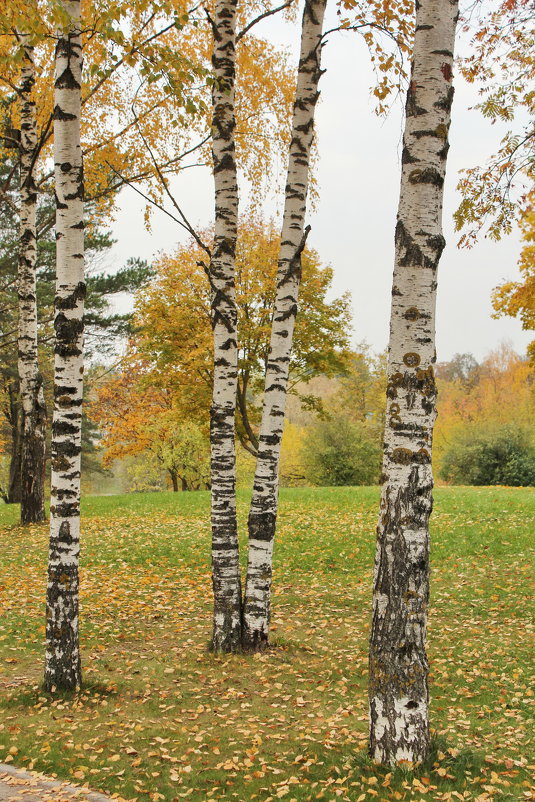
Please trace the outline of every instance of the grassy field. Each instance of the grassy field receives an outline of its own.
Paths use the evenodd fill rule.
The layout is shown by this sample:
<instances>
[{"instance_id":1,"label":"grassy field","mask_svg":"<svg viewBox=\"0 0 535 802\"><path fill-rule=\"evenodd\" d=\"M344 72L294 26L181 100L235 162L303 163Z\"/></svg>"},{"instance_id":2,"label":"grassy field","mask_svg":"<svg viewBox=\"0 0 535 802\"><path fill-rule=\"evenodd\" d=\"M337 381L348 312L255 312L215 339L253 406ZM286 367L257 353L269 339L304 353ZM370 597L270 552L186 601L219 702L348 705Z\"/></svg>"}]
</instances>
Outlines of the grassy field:
<instances>
[{"instance_id":1,"label":"grassy field","mask_svg":"<svg viewBox=\"0 0 535 802\"><path fill-rule=\"evenodd\" d=\"M273 649L260 656L215 657L207 652L211 609L207 493L136 495L86 498L83 508L81 628L85 685L80 693L56 700L41 691L47 526L17 527L17 508L0 506L0 758L134 800L330 800L522 800L535 798L529 780L535 758L529 747L534 682L529 675L532 652L533 543L535 491L523 489L489 488L438 488L432 527L432 599L429 634L435 750L429 764L414 771L378 769L366 759L367 705L367 645L374 538L378 499L376 487L283 490L276 548L273 608ZM240 524L246 524L247 496L239 501Z\"/></svg>"}]
</instances>

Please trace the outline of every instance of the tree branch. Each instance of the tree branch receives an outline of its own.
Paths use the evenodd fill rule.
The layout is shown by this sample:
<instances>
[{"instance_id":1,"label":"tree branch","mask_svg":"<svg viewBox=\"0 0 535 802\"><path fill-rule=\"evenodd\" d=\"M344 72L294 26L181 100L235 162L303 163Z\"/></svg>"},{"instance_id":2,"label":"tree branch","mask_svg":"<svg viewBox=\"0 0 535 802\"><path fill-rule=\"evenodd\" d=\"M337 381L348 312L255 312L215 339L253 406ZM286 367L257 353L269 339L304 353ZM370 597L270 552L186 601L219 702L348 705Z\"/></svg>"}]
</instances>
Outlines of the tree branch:
<instances>
[{"instance_id":1,"label":"tree branch","mask_svg":"<svg viewBox=\"0 0 535 802\"><path fill-rule=\"evenodd\" d=\"M0 198L11 208L14 213L18 215L19 214L19 210L17 206L5 192L1 189L0 190Z\"/></svg>"},{"instance_id":2,"label":"tree branch","mask_svg":"<svg viewBox=\"0 0 535 802\"><path fill-rule=\"evenodd\" d=\"M246 373L243 377L243 390L240 386L239 377L237 383L237 395L238 405L245 431L256 456L258 452L258 439L253 430L250 423L247 409L246 396L248 377Z\"/></svg>"},{"instance_id":3,"label":"tree branch","mask_svg":"<svg viewBox=\"0 0 535 802\"><path fill-rule=\"evenodd\" d=\"M132 106L132 112L134 116L139 134L146 148L149 153L157 173L166 193L183 221L182 225L186 228L197 243L207 254L211 259L211 251L205 244L194 229L178 204L170 190L168 184L163 175L157 160L151 148L142 131L134 108Z\"/></svg>"},{"instance_id":4,"label":"tree branch","mask_svg":"<svg viewBox=\"0 0 535 802\"><path fill-rule=\"evenodd\" d=\"M108 162L106 162L110 168L122 181L122 185L126 184L147 201L153 205L168 216L191 234L191 232L187 225L173 215L162 206L152 199L133 184L130 180L123 176Z\"/></svg>"},{"instance_id":5,"label":"tree branch","mask_svg":"<svg viewBox=\"0 0 535 802\"><path fill-rule=\"evenodd\" d=\"M251 30L251 28L261 21L289 7L293 4L293 0L288 0L287 2L280 6L274 9L267 11L260 15L249 23L245 28L236 35L236 44Z\"/></svg>"}]
</instances>

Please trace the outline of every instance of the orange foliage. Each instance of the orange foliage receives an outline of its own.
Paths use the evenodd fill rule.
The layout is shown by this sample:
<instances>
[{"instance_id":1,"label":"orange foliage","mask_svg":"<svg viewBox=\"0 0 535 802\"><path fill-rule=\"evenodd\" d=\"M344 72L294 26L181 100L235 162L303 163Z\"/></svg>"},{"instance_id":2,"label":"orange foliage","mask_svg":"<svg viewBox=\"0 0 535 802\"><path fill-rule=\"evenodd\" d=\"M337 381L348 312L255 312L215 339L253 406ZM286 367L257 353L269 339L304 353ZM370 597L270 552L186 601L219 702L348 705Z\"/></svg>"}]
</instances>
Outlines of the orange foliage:
<instances>
[{"instance_id":1,"label":"orange foliage","mask_svg":"<svg viewBox=\"0 0 535 802\"><path fill-rule=\"evenodd\" d=\"M437 475L445 453L451 445L454 437L464 427L483 428L497 427L504 424L516 424L523 427L531 427L535 414L535 396L533 388L533 373L529 362L518 355L507 345L502 345L498 350L491 352L481 365L475 367L470 376L449 381L441 377L441 365L437 366L438 414L434 432L434 468Z\"/></svg>"},{"instance_id":2,"label":"orange foliage","mask_svg":"<svg viewBox=\"0 0 535 802\"><path fill-rule=\"evenodd\" d=\"M521 217L520 226L524 242L519 262L519 266L522 276L522 282L506 282L494 290L492 298L493 305L496 312L495 317L506 315L513 317L519 317L525 330L535 330L535 192L530 193L528 208ZM528 348L531 363L535 368L535 341L532 342Z\"/></svg>"},{"instance_id":3,"label":"orange foliage","mask_svg":"<svg viewBox=\"0 0 535 802\"><path fill-rule=\"evenodd\" d=\"M92 406L92 416L106 434L101 444L107 449L102 464L108 465L118 458L155 449L154 430L149 424L168 415L173 409L172 398L167 390L154 387L144 381L147 376L147 369L140 358L128 358L121 372L98 388L98 399ZM162 427L161 436L164 442L167 435L166 427Z\"/></svg>"}]
</instances>

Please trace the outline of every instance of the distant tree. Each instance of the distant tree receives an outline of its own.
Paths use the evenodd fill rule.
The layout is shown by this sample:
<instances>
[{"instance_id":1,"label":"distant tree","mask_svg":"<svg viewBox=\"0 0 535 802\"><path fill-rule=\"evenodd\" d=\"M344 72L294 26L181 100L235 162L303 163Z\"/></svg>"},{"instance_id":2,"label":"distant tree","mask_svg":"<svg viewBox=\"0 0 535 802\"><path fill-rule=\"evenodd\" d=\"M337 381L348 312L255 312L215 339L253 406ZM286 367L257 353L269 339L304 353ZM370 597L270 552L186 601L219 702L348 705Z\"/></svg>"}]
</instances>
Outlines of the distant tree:
<instances>
[{"instance_id":1,"label":"distant tree","mask_svg":"<svg viewBox=\"0 0 535 802\"><path fill-rule=\"evenodd\" d=\"M332 376L321 375L312 379L306 389L298 385L296 396L289 398L288 416L285 424L281 452L281 484L286 486L301 485L311 483L331 483L331 478L320 479L311 475L310 462L316 448L312 446L313 434L322 429L322 423L336 421L344 431L349 428L358 434L357 440L368 444L374 449L381 449L384 427L386 375L385 354L374 355L366 343L360 343L355 351L348 352L344 371ZM367 483L374 483L378 477L378 472L375 478L370 474ZM347 464L355 468L356 460L350 458ZM354 483L360 483L361 479L355 477ZM341 461L345 461L345 456L341 454Z\"/></svg>"},{"instance_id":2,"label":"distant tree","mask_svg":"<svg viewBox=\"0 0 535 802\"><path fill-rule=\"evenodd\" d=\"M117 372L98 388L91 410L91 418L98 424L100 435L99 446L105 450L103 464L108 467L115 460L131 456L144 455L162 470L167 472L174 491L196 489L207 486L209 479L209 441L205 423L204 430L193 420L186 420L180 407L176 402L172 391L154 386L151 380L151 370L140 360L129 360L127 368Z\"/></svg>"},{"instance_id":3,"label":"distant tree","mask_svg":"<svg viewBox=\"0 0 535 802\"><path fill-rule=\"evenodd\" d=\"M532 431L512 425L507 425L493 430L464 430L458 433L444 457L440 473L442 479L453 484L484 485L535 486L535 448Z\"/></svg>"},{"instance_id":4,"label":"distant tree","mask_svg":"<svg viewBox=\"0 0 535 802\"><path fill-rule=\"evenodd\" d=\"M479 377L478 370L479 366L477 361L471 353L465 353L461 354L457 353L453 357L449 362L438 363L436 367L436 377L448 382L458 381L464 386L468 386L477 383Z\"/></svg>"},{"instance_id":5,"label":"distant tree","mask_svg":"<svg viewBox=\"0 0 535 802\"><path fill-rule=\"evenodd\" d=\"M533 370L529 362L516 353L510 346L504 345L491 353L478 365L467 374L464 370L459 370L459 360L457 355L450 363L441 363L437 368L438 404L438 416L434 434L434 445L433 464L438 475L443 476L443 466L446 456L456 444L468 442L470 438L478 439L480 435L509 426L522 431L532 429L535 416L535 395L533 391Z\"/></svg>"},{"instance_id":6,"label":"distant tree","mask_svg":"<svg viewBox=\"0 0 535 802\"><path fill-rule=\"evenodd\" d=\"M368 485L377 483L380 471L381 453L379 444L364 424L351 422L346 418L335 416L327 420L322 420L309 427L304 436L301 459L304 477L313 484L320 486Z\"/></svg>"},{"instance_id":7,"label":"distant tree","mask_svg":"<svg viewBox=\"0 0 535 802\"><path fill-rule=\"evenodd\" d=\"M135 320L137 331L132 340L132 358L142 357L154 386L170 391L186 416L201 423L208 418L210 388L212 377L212 353L210 323L210 298L202 264L202 250L193 244L179 248L175 255L162 257L154 266L155 277L137 293ZM269 349L270 326L276 285L277 257L280 239L273 226L260 220L243 220L240 226L236 260L235 287L238 321L237 433L242 446L254 457L257 453L261 395ZM331 267L322 267L318 253L306 248L302 256L302 277L300 297L300 312L297 318L290 366L289 390L313 408L318 400L307 385L318 375L335 376L345 374L349 370L350 303L348 294L330 299L333 274Z\"/></svg>"},{"instance_id":8,"label":"distant tree","mask_svg":"<svg viewBox=\"0 0 535 802\"><path fill-rule=\"evenodd\" d=\"M371 354L369 346L365 343L360 343L349 357L347 370L344 375L340 376L335 390L325 402L326 409L340 416L344 416L355 422L365 422L368 428L374 432L378 441L382 440L385 421L385 415L386 405L385 401L386 383L386 354Z\"/></svg>"}]
</instances>

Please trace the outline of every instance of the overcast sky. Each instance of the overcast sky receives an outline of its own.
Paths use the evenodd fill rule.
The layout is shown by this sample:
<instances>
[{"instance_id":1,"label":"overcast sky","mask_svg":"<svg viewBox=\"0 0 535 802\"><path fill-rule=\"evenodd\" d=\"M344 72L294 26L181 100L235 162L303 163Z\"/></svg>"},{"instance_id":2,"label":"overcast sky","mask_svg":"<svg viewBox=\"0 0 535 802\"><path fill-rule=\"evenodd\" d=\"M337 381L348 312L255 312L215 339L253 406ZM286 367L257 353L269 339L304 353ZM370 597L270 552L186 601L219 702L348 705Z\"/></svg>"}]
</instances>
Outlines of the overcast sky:
<instances>
[{"instance_id":1,"label":"overcast sky","mask_svg":"<svg viewBox=\"0 0 535 802\"><path fill-rule=\"evenodd\" d=\"M327 70L321 81L321 97L317 112L317 131L320 159L318 169L319 201L309 220L312 226L309 242L334 270L334 294L350 290L354 311L354 342L365 340L378 352L387 346L394 247L393 241L399 187L402 122L401 102L397 104L386 120L375 117L369 91L372 77L363 43L353 33L332 34L323 53L323 65ZM458 352L472 352L479 360L506 339L522 354L531 338L516 319L491 319L490 291L503 280L518 277L519 238L514 234L499 243L484 240L471 250L457 248L458 235L453 231L452 214L459 201L455 188L460 168L480 164L497 148L501 131L469 108L477 99L474 89L457 78L445 196L444 231L447 243L439 268L437 315L437 359L444 362ZM155 209L150 233L143 228L144 201L131 189L125 188L120 196L113 232L118 242L112 253L113 264L118 266L132 255L150 260L159 252L168 252L185 239L177 224ZM211 223L213 215L213 181L208 169L189 170L173 182L174 193L192 222L202 227ZM292 27L269 19L257 31L295 52L299 37L299 24ZM266 214L274 215L277 204L271 200L266 203ZM336 24L333 17L326 22L329 28Z\"/></svg>"}]
</instances>

